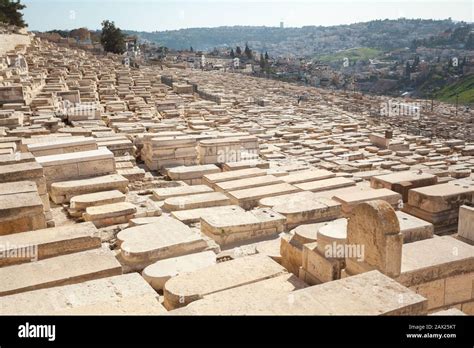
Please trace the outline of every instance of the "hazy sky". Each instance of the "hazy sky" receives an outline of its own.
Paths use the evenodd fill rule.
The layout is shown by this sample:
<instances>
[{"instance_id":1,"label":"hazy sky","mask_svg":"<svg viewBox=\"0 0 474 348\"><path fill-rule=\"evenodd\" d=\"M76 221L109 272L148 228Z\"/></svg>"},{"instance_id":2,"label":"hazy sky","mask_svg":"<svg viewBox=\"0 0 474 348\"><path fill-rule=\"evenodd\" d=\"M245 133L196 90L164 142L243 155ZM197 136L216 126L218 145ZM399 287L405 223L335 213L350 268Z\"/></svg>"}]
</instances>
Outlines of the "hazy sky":
<instances>
[{"instance_id":1,"label":"hazy sky","mask_svg":"<svg viewBox=\"0 0 474 348\"><path fill-rule=\"evenodd\" d=\"M279 26L280 21L284 22L285 27L300 27L306 25L329 25L346 24L377 19L394 19L402 17L408 18L443 19L450 17L454 20L473 22L474 14L473 0L399 0L395 1L373 0L298 0L294 1L284 0L238 0L94 0L21 0L28 7L23 11L30 30L71 29L81 27L99 30L101 21L107 19L112 20L123 29L147 31L168 30L196 27L213 27L227 25L254 25Z\"/></svg>"}]
</instances>

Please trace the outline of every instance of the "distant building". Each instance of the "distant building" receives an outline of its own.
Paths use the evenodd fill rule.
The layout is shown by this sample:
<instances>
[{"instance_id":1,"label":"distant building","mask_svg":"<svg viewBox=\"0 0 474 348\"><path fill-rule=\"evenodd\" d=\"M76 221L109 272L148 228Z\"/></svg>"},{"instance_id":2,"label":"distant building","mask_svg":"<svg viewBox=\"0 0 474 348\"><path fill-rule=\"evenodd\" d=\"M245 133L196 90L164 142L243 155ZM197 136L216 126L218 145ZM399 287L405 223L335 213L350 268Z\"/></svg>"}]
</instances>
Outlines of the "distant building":
<instances>
[{"instance_id":1,"label":"distant building","mask_svg":"<svg viewBox=\"0 0 474 348\"><path fill-rule=\"evenodd\" d=\"M280 21L280 28L284 28L284 22L282 21Z\"/></svg>"}]
</instances>

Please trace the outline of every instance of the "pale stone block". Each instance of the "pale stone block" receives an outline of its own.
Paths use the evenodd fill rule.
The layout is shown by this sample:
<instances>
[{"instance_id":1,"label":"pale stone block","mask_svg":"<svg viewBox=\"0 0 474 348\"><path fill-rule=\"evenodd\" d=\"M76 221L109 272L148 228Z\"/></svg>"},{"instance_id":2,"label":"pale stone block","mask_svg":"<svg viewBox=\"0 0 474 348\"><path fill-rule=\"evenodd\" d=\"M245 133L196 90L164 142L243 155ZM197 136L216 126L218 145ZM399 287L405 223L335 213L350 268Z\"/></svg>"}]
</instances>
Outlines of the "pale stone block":
<instances>
[{"instance_id":1,"label":"pale stone block","mask_svg":"<svg viewBox=\"0 0 474 348\"><path fill-rule=\"evenodd\" d=\"M474 207L465 206L461 206L459 210L459 218L458 235L463 238L469 241L474 242Z\"/></svg>"},{"instance_id":2,"label":"pale stone block","mask_svg":"<svg viewBox=\"0 0 474 348\"><path fill-rule=\"evenodd\" d=\"M195 253L178 257L157 261L157 262L148 266L144 269L142 274L144 278L155 290L160 291L162 290L165 284L169 279L182 273L193 272L199 269L216 264L216 254L212 251L203 251L205 252Z\"/></svg>"},{"instance_id":3,"label":"pale stone block","mask_svg":"<svg viewBox=\"0 0 474 348\"><path fill-rule=\"evenodd\" d=\"M0 267L20 263L29 262L90 249L98 248L102 245L99 233L92 223L87 222L85 223L70 225L12 234L7 236L0 236Z\"/></svg>"},{"instance_id":4,"label":"pale stone block","mask_svg":"<svg viewBox=\"0 0 474 348\"><path fill-rule=\"evenodd\" d=\"M0 276L3 281L0 285L0 296L4 296L23 292L62 285L78 283L89 280L118 275L122 273L122 269L115 256L109 248L105 246L101 248L59 256L34 262L16 265L0 268Z\"/></svg>"},{"instance_id":5,"label":"pale stone block","mask_svg":"<svg viewBox=\"0 0 474 348\"><path fill-rule=\"evenodd\" d=\"M172 257L176 257L195 252L203 251L209 246L200 235L178 220L164 216L161 216L157 222L129 228L122 231L117 234L117 239L121 249L120 257L123 263L135 269L140 270L156 261Z\"/></svg>"},{"instance_id":6,"label":"pale stone block","mask_svg":"<svg viewBox=\"0 0 474 348\"><path fill-rule=\"evenodd\" d=\"M424 283L423 283L409 288L412 290L426 298L428 301L427 305L427 309L429 310L445 306L445 279L441 279Z\"/></svg>"},{"instance_id":7,"label":"pale stone block","mask_svg":"<svg viewBox=\"0 0 474 348\"><path fill-rule=\"evenodd\" d=\"M363 260L352 258L346 258L346 273L355 274L364 269L377 269L386 274L392 277L400 276L402 254L403 236L400 232L399 222L394 210L390 204L384 201L376 200L363 203L355 207L349 220L347 228L347 245L364 245L364 255Z\"/></svg>"},{"instance_id":8,"label":"pale stone block","mask_svg":"<svg viewBox=\"0 0 474 348\"><path fill-rule=\"evenodd\" d=\"M271 291L267 291L265 296L259 296L254 300L248 295L246 301L237 300L233 302L230 297L226 297L225 314L240 315L421 315L426 314L426 299L377 271L373 271L342 279L293 291L289 294L277 294L273 297ZM215 307L208 305L195 312L202 315L215 313ZM199 302L189 308L199 306ZM167 282L169 283L181 276L179 276ZM192 299L199 299L198 295Z\"/></svg>"},{"instance_id":9,"label":"pale stone block","mask_svg":"<svg viewBox=\"0 0 474 348\"><path fill-rule=\"evenodd\" d=\"M257 255L243 257L233 260L216 264L190 273L181 274L167 281L164 288L165 306L169 310L182 307L207 295L244 285L275 277L286 273L286 270L267 256Z\"/></svg>"},{"instance_id":10,"label":"pale stone block","mask_svg":"<svg viewBox=\"0 0 474 348\"><path fill-rule=\"evenodd\" d=\"M155 315L167 312L159 302L159 296L139 274L133 273L124 275L118 275L71 285L65 285L7 296L0 297L0 314L5 315L133 315Z\"/></svg>"},{"instance_id":11,"label":"pale stone block","mask_svg":"<svg viewBox=\"0 0 474 348\"><path fill-rule=\"evenodd\" d=\"M445 297L444 301L446 305L455 304L462 302L471 301L473 298L473 292L474 272L470 272L472 273L457 275L459 276L450 277L446 278L445 283Z\"/></svg>"},{"instance_id":12,"label":"pale stone block","mask_svg":"<svg viewBox=\"0 0 474 348\"><path fill-rule=\"evenodd\" d=\"M404 244L402 250L402 260L401 275L396 278L398 282L409 287L434 280L474 272L474 247L449 236L442 236L418 241L412 243Z\"/></svg>"}]
</instances>

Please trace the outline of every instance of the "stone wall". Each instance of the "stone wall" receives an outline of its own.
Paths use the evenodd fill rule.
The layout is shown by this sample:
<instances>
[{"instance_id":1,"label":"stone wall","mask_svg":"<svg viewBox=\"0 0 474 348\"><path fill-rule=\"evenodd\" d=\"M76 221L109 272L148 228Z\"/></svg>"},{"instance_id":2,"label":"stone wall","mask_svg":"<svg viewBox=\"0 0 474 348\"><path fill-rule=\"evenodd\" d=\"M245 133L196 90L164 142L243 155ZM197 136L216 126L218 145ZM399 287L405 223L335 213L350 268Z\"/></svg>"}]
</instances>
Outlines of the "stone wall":
<instances>
[{"instance_id":1,"label":"stone wall","mask_svg":"<svg viewBox=\"0 0 474 348\"><path fill-rule=\"evenodd\" d=\"M12 50L18 45L27 45L29 46L31 42L31 36L29 35L15 34L0 34L0 56L5 55L8 51Z\"/></svg>"}]
</instances>

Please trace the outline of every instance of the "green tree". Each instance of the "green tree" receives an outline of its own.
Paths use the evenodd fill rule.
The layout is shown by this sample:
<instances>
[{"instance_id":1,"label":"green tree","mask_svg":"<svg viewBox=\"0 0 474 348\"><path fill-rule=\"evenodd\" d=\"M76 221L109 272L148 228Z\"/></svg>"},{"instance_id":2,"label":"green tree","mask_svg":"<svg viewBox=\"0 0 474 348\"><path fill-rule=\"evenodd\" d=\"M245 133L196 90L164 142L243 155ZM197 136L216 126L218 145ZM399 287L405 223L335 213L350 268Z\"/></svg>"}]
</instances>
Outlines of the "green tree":
<instances>
[{"instance_id":1,"label":"green tree","mask_svg":"<svg viewBox=\"0 0 474 348\"><path fill-rule=\"evenodd\" d=\"M235 58L235 54L233 49L231 47L230 56L231 58Z\"/></svg>"},{"instance_id":2,"label":"green tree","mask_svg":"<svg viewBox=\"0 0 474 348\"><path fill-rule=\"evenodd\" d=\"M122 32L120 28L117 28L113 22L106 20L102 22L101 44L103 45L105 51L114 53L119 54L124 53L126 48L125 43L125 36Z\"/></svg>"},{"instance_id":3,"label":"green tree","mask_svg":"<svg viewBox=\"0 0 474 348\"><path fill-rule=\"evenodd\" d=\"M241 50L240 46L237 46L236 48L236 52L237 56L240 56L242 54L242 50Z\"/></svg>"},{"instance_id":4,"label":"green tree","mask_svg":"<svg viewBox=\"0 0 474 348\"><path fill-rule=\"evenodd\" d=\"M15 1L9 0L0 0L0 22L5 23L9 25L14 25L22 28L27 26L23 19L23 15L20 11L27 7L19 2L19 0Z\"/></svg>"},{"instance_id":5,"label":"green tree","mask_svg":"<svg viewBox=\"0 0 474 348\"><path fill-rule=\"evenodd\" d=\"M246 56L248 59L252 59L252 51L249 47L247 43L246 44L244 52Z\"/></svg>"},{"instance_id":6,"label":"green tree","mask_svg":"<svg viewBox=\"0 0 474 348\"><path fill-rule=\"evenodd\" d=\"M266 63L263 53L261 53L260 56L260 66L263 71L265 68Z\"/></svg>"},{"instance_id":7,"label":"green tree","mask_svg":"<svg viewBox=\"0 0 474 348\"><path fill-rule=\"evenodd\" d=\"M405 73L406 77L409 78L410 76L411 71L411 67L408 61L406 62Z\"/></svg>"},{"instance_id":8,"label":"green tree","mask_svg":"<svg viewBox=\"0 0 474 348\"><path fill-rule=\"evenodd\" d=\"M190 48L190 52L194 52L194 50L192 46Z\"/></svg>"},{"instance_id":9,"label":"green tree","mask_svg":"<svg viewBox=\"0 0 474 348\"><path fill-rule=\"evenodd\" d=\"M265 60L268 61L269 59L269 57L268 52L265 52Z\"/></svg>"}]
</instances>

